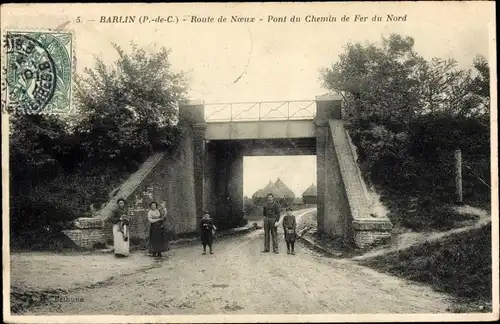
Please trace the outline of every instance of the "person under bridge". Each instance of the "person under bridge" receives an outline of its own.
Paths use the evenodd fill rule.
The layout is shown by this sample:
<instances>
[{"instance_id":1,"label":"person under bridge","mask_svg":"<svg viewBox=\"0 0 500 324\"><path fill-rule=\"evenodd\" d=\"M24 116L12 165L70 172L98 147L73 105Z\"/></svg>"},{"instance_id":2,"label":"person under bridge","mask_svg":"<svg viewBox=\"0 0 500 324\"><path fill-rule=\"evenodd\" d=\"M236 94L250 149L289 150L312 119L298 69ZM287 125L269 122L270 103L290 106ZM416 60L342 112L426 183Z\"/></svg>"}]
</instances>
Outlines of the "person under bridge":
<instances>
[{"instance_id":1,"label":"person under bridge","mask_svg":"<svg viewBox=\"0 0 500 324\"><path fill-rule=\"evenodd\" d=\"M270 240L272 236L273 252L279 254L277 229L280 218L280 206L277 201L275 201L273 194L269 193L267 196L267 203L263 206L264 228L264 252L270 252Z\"/></svg>"}]
</instances>

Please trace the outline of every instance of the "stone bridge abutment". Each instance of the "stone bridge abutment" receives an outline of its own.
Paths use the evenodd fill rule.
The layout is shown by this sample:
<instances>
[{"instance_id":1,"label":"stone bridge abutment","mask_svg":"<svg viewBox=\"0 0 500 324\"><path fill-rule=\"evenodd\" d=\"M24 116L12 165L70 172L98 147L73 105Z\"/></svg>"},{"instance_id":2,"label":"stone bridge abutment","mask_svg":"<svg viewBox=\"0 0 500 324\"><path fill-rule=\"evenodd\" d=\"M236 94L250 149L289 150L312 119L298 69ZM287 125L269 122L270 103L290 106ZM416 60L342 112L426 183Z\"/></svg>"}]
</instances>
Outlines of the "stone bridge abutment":
<instances>
[{"instance_id":1,"label":"stone bridge abutment","mask_svg":"<svg viewBox=\"0 0 500 324\"><path fill-rule=\"evenodd\" d=\"M209 211L215 218L237 226L243 217L243 157L247 155L315 155L317 166L317 230L338 237L362 247L390 239L392 226L386 217L373 215L371 210L372 206L365 187L342 119L340 98L336 96L320 96L315 99L315 117L298 119L285 118L268 120L259 118L251 120L222 120L211 122L206 120L204 103L200 101L185 101L179 106L180 123L192 129L194 160L194 180L197 221L201 217L203 210Z\"/></svg>"}]
</instances>

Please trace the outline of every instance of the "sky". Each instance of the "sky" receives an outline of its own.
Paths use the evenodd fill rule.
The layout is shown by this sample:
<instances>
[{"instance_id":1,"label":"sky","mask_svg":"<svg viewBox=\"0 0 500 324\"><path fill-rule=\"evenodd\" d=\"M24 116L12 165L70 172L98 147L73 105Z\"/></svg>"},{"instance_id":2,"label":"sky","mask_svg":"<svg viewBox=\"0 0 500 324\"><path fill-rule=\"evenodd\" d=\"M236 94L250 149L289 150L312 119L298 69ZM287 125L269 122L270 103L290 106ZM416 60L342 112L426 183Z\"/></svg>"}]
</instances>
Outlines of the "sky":
<instances>
[{"instance_id":1,"label":"sky","mask_svg":"<svg viewBox=\"0 0 500 324\"><path fill-rule=\"evenodd\" d=\"M110 4L94 5L44 4L28 7L23 5L11 6L10 14L3 5L1 25L19 29L23 26L53 28L63 25L75 34L76 71L80 73L87 67L94 67L94 56L110 62L118 57L112 46L113 41L127 50L131 41L146 49L153 50L161 46L172 49L171 60L173 69L186 71L191 79L189 97L195 100L203 100L208 103L221 102L281 100L313 100L315 96L327 92L321 87L318 70L333 65L347 42L376 42L393 32L414 37L416 51L425 57L455 58L461 67L469 67L475 54L488 55L489 43L488 23L494 19L492 3L424 3L290 3L282 5L276 4L166 4ZM107 24L98 22L102 15L134 15L138 17L145 14L157 16L176 15L180 18L189 16L212 17L239 15L249 17L262 17L265 22L231 24L193 24L189 23L169 24ZM357 14L371 18L374 14L385 17L388 13L407 17L407 22L320 23L266 23L267 15L282 16L353 16ZM78 23L74 22L78 16L84 22Z\"/></svg>"},{"instance_id":2,"label":"sky","mask_svg":"<svg viewBox=\"0 0 500 324\"><path fill-rule=\"evenodd\" d=\"M146 47L165 46L172 49L171 60L173 68L186 72L191 80L190 99L203 100L208 103L244 101L291 100L311 100L327 91L320 86L319 69L331 66L338 57L347 42L379 41L381 37L394 32L415 37L416 42L415 49L425 57L454 57L462 67L469 67L475 54L488 55L488 35L485 23L480 23L481 14L455 9L444 12L427 11L423 16L410 16L412 22L361 26L357 23L348 25L317 23L295 25L291 24L255 25L244 24L236 25L188 25L149 29L140 26L131 30L131 26L95 26L76 40L96 45L91 48L76 49L81 51L78 67L92 66L92 56L96 54L105 59L115 59L116 55L110 46L113 41L126 48L130 40ZM373 10L363 9L352 12L366 11L369 16ZM403 15L408 10L392 10ZM460 19L445 19L456 14ZM239 82L233 82L240 76ZM333 14L338 10L330 10Z\"/></svg>"},{"instance_id":3,"label":"sky","mask_svg":"<svg viewBox=\"0 0 500 324\"><path fill-rule=\"evenodd\" d=\"M394 33L414 37L416 51L428 59L435 57L456 59L460 68L469 68L476 54L482 54L492 62L495 58L488 55L492 50L494 36L494 2L436 2L354 3L221 4L64 4L12 5L2 6L1 19L2 28L56 28L61 26L74 32L75 44L76 70L79 75L87 67L93 68L95 56L109 63L118 57L112 46L113 41L127 50L131 41L148 50L154 50L162 46L172 49L170 59L173 70L186 72L190 80L189 98L207 103L256 101L311 100L328 91L321 86L319 70L333 65L347 42L378 42L382 37ZM315 157L276 157L256 158L245 158L245 194L250 195L269 181L281 177L296 194L301 194L315 179ZM176 16L182 21L178 24L115 24L99 23L102 15ZM192 16L219 18L232 15L255 17L257 21L253 23L210 24L182 22L183 17L190 20ZM340 20L334 23L306 23L303 18L308 15L321 16L335 16ZM302 16L301 23L267 23L269 15L280 17ZM370 22L374 15L385 17L389 14L407 17L405 22ZM351 17L358 15L368 17L368 22L339 22L343 15Z\"/></svg>"},{"instance_id":4,"label":"sky","mask_svg":"<svg viewBox=\"0 0 500 324\"><path fill-rule=\"evenodd\" d=\"M271 180L274 184L278 178L293 191L296 197L301 197L303 192L312 184L316 185L316 156L308 156L245 156L243 162L243 176L244 196L250 197L258 190L264 188Z\"/></svg>"}]
</instances>

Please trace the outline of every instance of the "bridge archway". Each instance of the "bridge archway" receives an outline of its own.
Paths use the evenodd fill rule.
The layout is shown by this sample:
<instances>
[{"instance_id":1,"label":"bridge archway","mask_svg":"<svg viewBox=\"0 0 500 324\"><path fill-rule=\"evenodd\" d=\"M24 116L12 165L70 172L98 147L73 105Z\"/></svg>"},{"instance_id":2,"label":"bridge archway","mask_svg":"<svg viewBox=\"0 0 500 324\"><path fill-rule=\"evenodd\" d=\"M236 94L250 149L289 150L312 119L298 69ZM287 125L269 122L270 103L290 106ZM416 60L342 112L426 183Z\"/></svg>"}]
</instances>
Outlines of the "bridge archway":
<instances>
[{"instance_id":1,"label":"bridge archway","mask_svg":"<svg viewBox=\"0 0 500 324\"><path fill-rule=\"evenodd\" d=\"M243 211L244 201L244 158L252 156L293 156L316 155L316 142L314 138L298 138L291 140L276 139L258 140L207 140L205 143L205 156L204 193L204 208L210 211L220 219L232 219L231 223L238 224L240 220L244 215ZM259 177L258 172L252 176Z\"/></svg>"}]
</instances>

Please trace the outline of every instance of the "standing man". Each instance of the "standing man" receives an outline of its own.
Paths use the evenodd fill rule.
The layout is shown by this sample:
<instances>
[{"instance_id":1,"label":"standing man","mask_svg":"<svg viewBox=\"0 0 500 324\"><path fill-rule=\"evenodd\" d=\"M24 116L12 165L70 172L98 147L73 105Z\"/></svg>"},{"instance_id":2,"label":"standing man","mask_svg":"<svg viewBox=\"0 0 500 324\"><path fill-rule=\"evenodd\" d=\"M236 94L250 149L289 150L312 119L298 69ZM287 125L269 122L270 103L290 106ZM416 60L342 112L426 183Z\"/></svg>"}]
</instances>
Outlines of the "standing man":
<instances>
[{"instance_id":1,"label":"standing man","mask_svg":"<svg viewBox=\"0 0 500 324\"><path fill-rule=\"evenodd\" d=\"M270 252L270 235L272 236L273 248L273 253L279 253L278 244L277 229L280 218L280 208L279 204L275 201L272 193L267 194L267 202L263 208L264 224L265 244L263 252Z\"/></svg>"}]
</instances>

